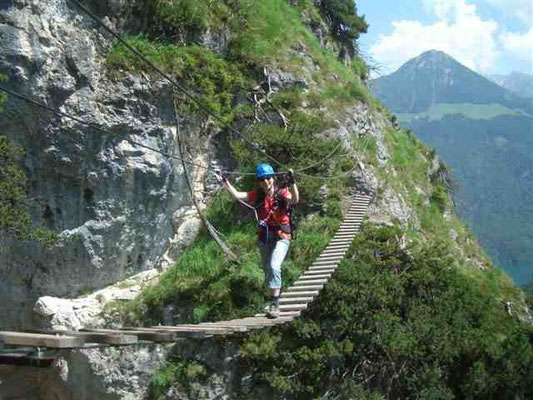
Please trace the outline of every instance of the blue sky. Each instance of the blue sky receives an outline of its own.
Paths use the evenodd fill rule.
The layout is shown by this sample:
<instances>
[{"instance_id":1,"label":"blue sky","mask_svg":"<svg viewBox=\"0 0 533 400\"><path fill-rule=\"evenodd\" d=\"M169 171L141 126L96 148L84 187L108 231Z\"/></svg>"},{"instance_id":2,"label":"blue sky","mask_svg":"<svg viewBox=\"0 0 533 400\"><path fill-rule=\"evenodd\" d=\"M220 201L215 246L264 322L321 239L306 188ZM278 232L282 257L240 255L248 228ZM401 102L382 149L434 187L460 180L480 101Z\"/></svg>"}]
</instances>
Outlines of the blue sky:
<instances>
[{"instance_id":1,"label":"blue sky","mask_svg":"<svg viewBox=\"0 0 533 400\"><path fill-rule=\"evenodd\" d=\"M404 0L400 1L384 0L355 0L358 14L364 15L370 26L367 34L361 35L359 42L362 53L373 61L379 68L379 74L385 75L393 72L405 62L427 50L435 49L444 51L468 67L482 74L506 74L515 71L533 74L533 0Z\"/></svg>"}]
</instances>

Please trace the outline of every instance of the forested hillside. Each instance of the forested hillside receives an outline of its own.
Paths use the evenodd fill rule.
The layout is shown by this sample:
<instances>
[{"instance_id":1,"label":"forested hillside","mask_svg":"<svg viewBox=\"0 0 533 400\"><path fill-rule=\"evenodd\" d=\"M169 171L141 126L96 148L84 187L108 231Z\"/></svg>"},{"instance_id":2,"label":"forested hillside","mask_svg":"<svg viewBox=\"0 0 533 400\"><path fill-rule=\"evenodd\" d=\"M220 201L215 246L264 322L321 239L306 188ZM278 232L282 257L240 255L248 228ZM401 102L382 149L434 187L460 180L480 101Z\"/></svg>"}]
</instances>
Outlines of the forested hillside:
<instances>
[{"instance_id":1,"label":"forested hillside","mask_svg":"<svg viewBox=\"0 0 533 400\"><path fill-rule=\"evenodd\" d=\"M293 169L302 196L297 208L297 234L283 268L283 289L290 285L326 246L341 222L355 189L372 195L372 202L361 232L323 292L293 323L221 338L184 339L171 346L141 344L133 350L86 349L68 354L48 381L58 385L46 393L66 393L65 398L238 399L527 399L533 396L533 324L525 295L493 264L452 208L450 172L436 153L407 130L399 128L389 111L368 92L368 67L358 51L357 38L369 28L352 0L315 1L311 0L138 0L122 4L92 4L92 11L121 30L127 44L111 39L95 39L98 70L83 90L99 92L80 113L98 117L123 136L88 136L89 146L70 156L81 165L77 174L68 175L80 227L51 207L47 228L65 237L64 225L76 232L81 244L70 256L76 263L75 274L95 287L145 268L167 249L168 226L185 227L183 205L196 198L220 237L238 257L234 260L226 256L204 226L178 251L164 253L171 264L134 299L101 300L106 308L94 324L146 327L239 318L260 312L266 300L256 241L254 216L222 191L211 173L218 168L241 190L255 187L255 164L270 160L278 171ZM140 363L152 363L166 353L165 360L147 382L144 375L131 377ZM85 21L80 26L97 29L70 1L67 21ZM64 184L67 171L45 176L42 188ZM130 45L178 84L171 84L129 50ZM56 131L46 133L57 148L70 143ZM159 150L157 158L137 144L140 139ZM83 293L78 284L68 281L69 292ZM193 183L188 189L182 176L189 171ZM50 277L42 264L37 276ZM21 397L20 384L8 388ZM84 108L66 101L64 106L77 110ZM44 217L38 212L33 217L34 226ZM92 258L76 262L86 251ZM16 142L16 133L10 130L9 141ZM12 129L14 124L3 122L0 127ZM26 148L20 156L31 161ZM80 61L71 54L70 65ZM168 157L177 153L185 161ZM61 284L48 278L49 286ZM90 280L93 271L100 280Z\"/></svg>"},{"instance_id":2,"label":"forested hillside","mask_svg":"<svg viewBox=\"0 0 533 400\"><path fill-rule=\"evenodd\" d=\"M402 125L410 129L426 144L435 148L452 170L456 180L455 197L458 212L464 217L496 264L503 269L520 285L532 281L531 265L533 258L531 247L533 236L530 228L533 217L530 206L533 183L530 179L531 174L533 149L531 139L533 128L533 117L530 112L531 99L522 98L472 71L444 53L430 50L407 62L397 72L372 82L376 96L394 111Z\"/></svg>"},{"instance_id":3,"label":"forested hillside","mask_svg":"<svg viewBox=\"0 0 533 400\"><path fill-rule=\"evenodd\" d=\"M533 118L501 116L486 120L473 120L460 117L447 117L437 121L413 121L411 125L414 132L427 144L437 149L447 163L454 166L454 174L459 182L456 191L458 209L475 231L483 245L492 256L496 264L503 268L520 284L530 282L533 278L531 267L533 256L531 245L533 241L533 231L530 223L533 219L533 180L532 161L529 149L533 149L531 133L533 129Z\"/></svg>"}]
</instances>

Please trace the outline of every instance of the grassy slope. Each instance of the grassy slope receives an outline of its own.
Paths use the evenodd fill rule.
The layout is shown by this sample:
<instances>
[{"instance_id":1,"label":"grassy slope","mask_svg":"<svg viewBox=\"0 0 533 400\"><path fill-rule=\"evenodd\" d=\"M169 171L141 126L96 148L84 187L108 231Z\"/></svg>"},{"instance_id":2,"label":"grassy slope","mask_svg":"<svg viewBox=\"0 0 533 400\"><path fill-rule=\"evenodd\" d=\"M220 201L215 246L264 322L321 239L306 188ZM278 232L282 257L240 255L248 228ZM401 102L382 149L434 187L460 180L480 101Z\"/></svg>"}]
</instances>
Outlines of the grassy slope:
<instances>
[{"instance_id":1,"label":"grassy slope","mask_svg":"<svg viewBox=\"0 0 533 400\"><path fill-rule=\"evenodd\" d=\"M381 188L389 186L402 195L417 214L405 233L412 244L408 250L400 248L397 238L403 234L400 230L378 230L367 225L361 240L353 246L339 274L320 299L298 322L285 329L274 329L252 334L241 343L242 353L240 361L251 374L253 386L239 388L235 396L252 396L258 386L274 397L315 398L335 388L338 398L380 398L389 392L408 396L421 395L425 398L444 398L472 394L472 398L491 398L501 386L506 394L523 394L528 383L523 374L532 369L531 345L524 327L505 314L501 301L521 302L521 294L502 273L494 269L464 225L453 215L443 180L427 175L434 155L408 132L390 127L383 132L391 157L387 166L378 168L375 159L375 143L370 140L364 146L355 140L354 149L367 148L364 157L369 165L375 166ZM309 2L300 2L300 8L291 8L282 0L267 0L250 10L243 1L239 13L228 8L229 27L236 20L240 23L226 59L217 58L223 71L232 71L227 102L208 96L230 122L250 118L250 107L240 103L241 114L232 112L232 95L255 84L253 71L262 65L277 66L308 79L309 91L283 93L274 99L291 120L289 134L279 126L259 125L251 137L295 168L310 164L329 152L336 144L316 134L330 126L329 119L345 107L359 100L370 104L376 114L387 112L361 86L359 76L366 72L363 63L357 60L349 67L340 64L330 52L323 50L301 23L300 14L318 22L319 15ZM241 255L237 264L228 263L206 233L202 235L162 278L159 284L149 288L132 303L119 305L123 318L146 324L160 323L169 307L174 307L173 322L194 322L248 315L260 306L264 298L251 219L245 219L236 227L231 223L239 214L236 205L223 196L218 196L209 207L209 219ZM301 179L304 217L285 271L286 283L295 278L325 246L338 225L341 217L339 202L347 182L327 182L330 195L322 208L316 179ZM185 391L191 390L191 381L200 381L210 374L206 366L174 359L153 378L153 398L160 398L170 385L181 385ZM240 167L247 170L260 158L237 139L229 137L233 156ZM351 167L353 160L339 157L330 161L329 166L319 165L309 174L338 173ZM520 359L510 362L503 377L494 375L513 345L521 347ZM183 73L187 68L174 71L176 77L194 85L194 75ZM132 64L127 57L113 67L118 69ZM377 376L372 366L388 366ZM206 89L198 95L217 94ZM482 389L487 378L494 383ZM470 387L464 377L473 377ZM513 370L519 363L524 371ZM187 66L194 67L197 56ZM177 64L171 60L166 68ZM518 381L512 381L515 371Z\"/></svg>"}]
</instances>

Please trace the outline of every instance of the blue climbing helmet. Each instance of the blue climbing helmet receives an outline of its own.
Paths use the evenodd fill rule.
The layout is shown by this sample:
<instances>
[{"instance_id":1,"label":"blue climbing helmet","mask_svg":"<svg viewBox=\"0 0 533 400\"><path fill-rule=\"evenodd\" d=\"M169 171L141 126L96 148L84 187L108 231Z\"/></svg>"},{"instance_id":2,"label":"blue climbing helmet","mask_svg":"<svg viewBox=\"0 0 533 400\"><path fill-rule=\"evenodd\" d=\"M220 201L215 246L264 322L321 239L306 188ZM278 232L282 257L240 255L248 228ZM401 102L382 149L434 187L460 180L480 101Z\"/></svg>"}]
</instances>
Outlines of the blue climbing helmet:
<instances>
[{"instance_id":1,"label":"blue climbing helmet","mask_svg":"<svg viewBox=\"0 0 533 400\"><path fill-rule=\"evenodd\" d=\"M260 163L256 168L256 177L257 179L261 179L269 177L274 175L275 174L273 169L272 166L266 163Z\"/></svg>"}]
</instances>

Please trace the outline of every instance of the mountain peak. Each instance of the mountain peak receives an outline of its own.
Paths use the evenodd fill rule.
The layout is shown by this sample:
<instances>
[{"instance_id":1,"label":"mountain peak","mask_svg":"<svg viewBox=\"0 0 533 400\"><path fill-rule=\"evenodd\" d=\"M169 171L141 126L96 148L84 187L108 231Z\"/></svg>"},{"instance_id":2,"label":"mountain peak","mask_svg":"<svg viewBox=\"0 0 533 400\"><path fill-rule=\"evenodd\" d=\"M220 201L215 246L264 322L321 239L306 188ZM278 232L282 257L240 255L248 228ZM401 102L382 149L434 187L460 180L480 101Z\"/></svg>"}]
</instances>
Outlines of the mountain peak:
<instances>
[{"instance_id":1,"label":"mountain peak","mask_svg":"<svg viewBox=\"0 0 533 400\"><path fill-rule=\"evenodd\" d=\"M442 51L433 49L424 52L418 56L408 61L399 68L406 68L429 69L434 70L436 69L447 68L454 65L458 68L460 66L466 68L456 60L452 57L446 53Z\"/></svg>"},{"instance_id":2,"label":"mountain peak","mask_svg":"<svg viewBox=\"0 0 533 400\"><path fill-rule=\"evenodd\" d=\"M406 62L394 73L374 80L374 94L395 112L408 113L426 112L433 104L446 103L463 103L486 104L495 103L504 105L510 108L523 108L524 105L515 101L516 96L465 66L444 52L437 50L429 50Z\"/></svg>"},{"instance_id":3,"label":"mountain peak","mask_svg":"<svg viewBox=\"0 0 533 400\"><path fill-rule=\"evenodd\" d=\"M424 59L431 58L453 58L446 53L442 51L434 49L432 49L422 53L417 57L415 57L415 59L426 58Z\"/></svg>"}]
</instances>

